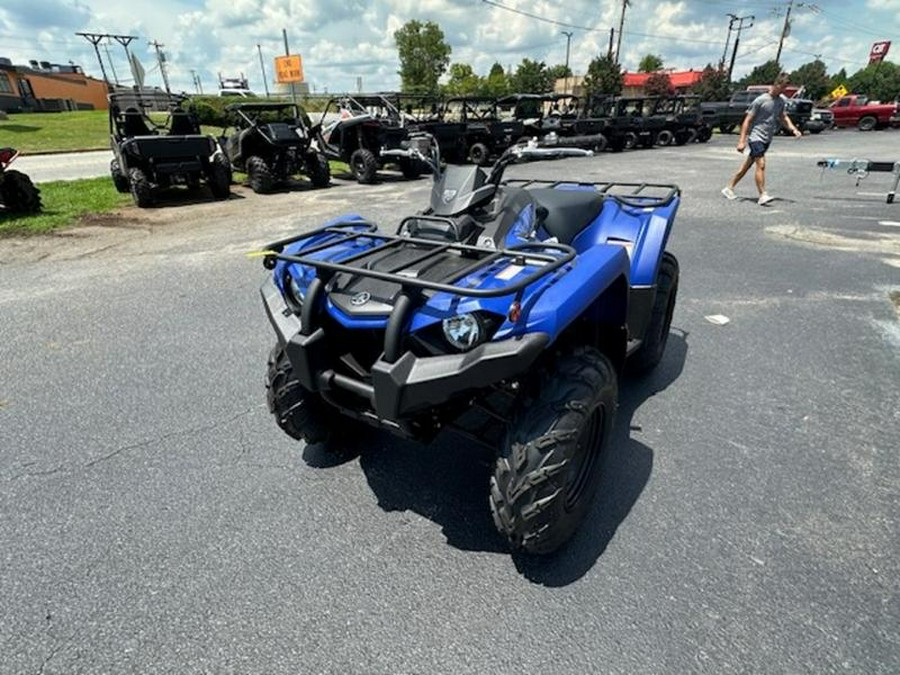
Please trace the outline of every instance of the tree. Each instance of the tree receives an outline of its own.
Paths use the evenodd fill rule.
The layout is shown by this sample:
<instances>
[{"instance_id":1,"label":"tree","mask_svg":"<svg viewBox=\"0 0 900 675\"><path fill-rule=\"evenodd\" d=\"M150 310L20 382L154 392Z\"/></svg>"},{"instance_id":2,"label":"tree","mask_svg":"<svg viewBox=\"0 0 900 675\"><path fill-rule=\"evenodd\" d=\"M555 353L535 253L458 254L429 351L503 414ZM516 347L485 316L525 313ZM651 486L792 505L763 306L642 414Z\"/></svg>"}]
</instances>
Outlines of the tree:
<instances>
[{"instance_id":1,"label":"tree","mask_svg":"<svg viewBox=\"0 0 900 675\"><path fill-rule=\"evenodd\" d=\"M454 63L449 66L450 79L444 89L445 93L456 96L472 95L478 93L482 86L482 79L473 70L470 64Z\"/></svg>"},{"instance_id":2,"label":"tree","mask_svg":"<svg viewBox=\"0 0 900 675\"><path fill-rule=\"evenodd\" d=\"M618 64L608 55L596 57L590 62L583 82L583 86L587 95L599 94L614 95L620 94L624 85L624 76Z\"/></svg>"},{"instance_id":3,"label":"tree","mask_svg":"<svg viewBox=\"0 0 900 675\"><path fill-rule=\"evenodd\" d=\"M770 60L763 64L754 68L749 75L745 76L739 83L742 87L753 85L771 85L782 71L778 62L774 60Z\"/></svg>"},{"instance_id":4,"label":"tree","mask_svg":"<svg viewBox=\"0 0 900 675\"><path fill-rule=\"evenodd\" d=\"M662 69L664 64L662 59L660 56L652 54L647 54L639 61L638 72L645 73L650 73L658 71Z\"/></svg>"},{"instance_id":5,"label":"tree","mask_svg":"<svg viewBox=\"0 0 900 675\"><path fill-rule=\"evenodd\" d=\"M431 21L423 22L411 20L393 34L398 51L401 67L398 73L401 77L401 88L403 92L433 94L438 92L438 80L445 72L450 60L451 47L445 41L443 32L437 24Z\"/></svg>"},{"instance_id":6,"label":"tree","mask_svg":"<svg viewBox=\"0 0 900 675\"><path fill-rule=\"evenodd\" d=\"M829 87L830 82L826 70L825 63L817 59L813 61L802 65L790 74L790 84L805 87L805 97L817 101L825 96L832 88Z\"/></svg>"},{"instance_id":7,"label":"tree","mask_svg":"<svg viewBox=\"0 0 900 675\"><path fill-rule=\"evenodd\" d=\"M647 95L654 96L668 96L675 92L669 75L664 72L654 72L648 78L645 84L644 89Z\"/></svg>"},{"instance_id":8,"label":"tree","mask_svg":"<svg viewBox=\"0 0 900 675\"><path fill-rule=\"evenodd\" d=\"M886 61L878 63L873 63L853 74L849 79L849 87L852 92L865 95L874 100L885 102L892 102L900 93L900 65Z\"/></svg>"},{"instance_id":9,"label":"tree","mask_svg":"<svg viewBox=\"0 0 900 675\"><path fill-rule=\"evenodd\" d=\"M510 84L509 79L500 63L495 62L491 68L487 77L482 79L480 93L487 96L499 97L510 93Z\"/></svg>"},{"instance_id":10,"label":"tree","mask_svg":"<svg viewBox=\"0 0 900 675\"><path fill-rule=\"evenodd\" d=\"M544 62L531 61L530 59L525 58L518 66L512 78L512 88L518 93L535 93L540 94L548 92L552 89L552 81L548 70Z\"/></svg>"},{"instance_id":11,"label":"tree","mask_svg":"<svg viewBox=\"0 0 900 675\"><path fill-rule=\"evenodd\" d=\"M723 68L714 68L711 64L707 64L702 73L699 81L693 88L693 93L700 97L701 101L723 101L729 99L731 92L731 86L728 80L727 70Z\"/></svg>"}]
</instances>

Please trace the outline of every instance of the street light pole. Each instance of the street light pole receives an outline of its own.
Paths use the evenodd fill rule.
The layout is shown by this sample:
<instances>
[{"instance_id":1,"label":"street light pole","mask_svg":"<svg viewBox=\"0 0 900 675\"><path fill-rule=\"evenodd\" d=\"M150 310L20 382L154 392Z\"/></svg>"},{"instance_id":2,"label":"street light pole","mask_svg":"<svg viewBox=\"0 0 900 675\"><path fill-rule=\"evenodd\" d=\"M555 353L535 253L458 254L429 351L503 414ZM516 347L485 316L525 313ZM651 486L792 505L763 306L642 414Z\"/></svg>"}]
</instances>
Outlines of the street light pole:
<instances>
[{"instance_id":1,"label":"street light pole","mask_svg":"<svg viewBox=\"0 0 900 675\"><path fill-rule=\"evenodd\" d=\"M573 33L572 31L561 31L561 33L567 37L566 55L565 62L565 76L564 93L568 94L569 92L568 88L569 68L570 44Z\"/></svg>"}]
</instances>

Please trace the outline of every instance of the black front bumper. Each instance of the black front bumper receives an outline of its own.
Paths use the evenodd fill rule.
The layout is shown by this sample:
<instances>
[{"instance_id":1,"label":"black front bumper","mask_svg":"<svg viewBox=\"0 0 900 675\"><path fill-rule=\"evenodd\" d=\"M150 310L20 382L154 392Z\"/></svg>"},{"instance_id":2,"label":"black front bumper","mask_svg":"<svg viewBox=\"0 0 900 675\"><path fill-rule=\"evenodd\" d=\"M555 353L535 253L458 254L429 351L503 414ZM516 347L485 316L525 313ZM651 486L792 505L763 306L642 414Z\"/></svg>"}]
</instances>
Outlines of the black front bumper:
<instances>
[{"instance_id":1,"label":"black front bumper","mask_svg":"<svg viewBox=\"0 0 900 675\"><path fill-rule=\"evenodd\" d=\"M304 336L301 331L301 320L287 305L273 281L269 279L262 286L261 293L267 313L280 343L284 346L297 378L308 391L342 390L356 394L381 421L398 422L413 414L457 399L464 393L484 388L501 381L516 377L527 371L546 347L550 337L544 333L535 333L502 341L485 343L465 353L419 357L406 350L394 363L386 361L383 354L374 364L369 378L361 379L335 372L327 346L327 334L321 327Z\"/></svg>"}]
</instances>

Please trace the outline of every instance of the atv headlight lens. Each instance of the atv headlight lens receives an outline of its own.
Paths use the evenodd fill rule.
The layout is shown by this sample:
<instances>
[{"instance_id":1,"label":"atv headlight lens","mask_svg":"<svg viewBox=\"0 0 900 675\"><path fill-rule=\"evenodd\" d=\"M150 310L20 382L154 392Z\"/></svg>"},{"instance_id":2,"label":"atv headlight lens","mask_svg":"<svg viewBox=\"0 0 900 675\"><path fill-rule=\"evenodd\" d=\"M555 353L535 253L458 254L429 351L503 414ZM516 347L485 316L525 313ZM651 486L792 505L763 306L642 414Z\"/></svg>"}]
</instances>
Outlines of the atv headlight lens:
<instances>
[{"instance_id":1,"label":"atv headlight lens","mask_svg":"<svg viewBox=\"0 0 900 675\"><path fill-rule=\"evenodd\" d=\"M289 273L284 276L286 281L285 290L289 300L293 304L298 308L302 306L306 294L292 274Z\"/></svg>"},{"instance_id":2,"label":"atv headlight lens","mask_svg":"<svg viewBox=\"0 0 900 675\"><path fill-rule=\"evenodd\" d=\"M466 313L442 320L442 325L444 337L451 346L461 351L467 351L478 345L484 338L486 334L476 316L472 314Z\"/></svg>"}]
</instances>

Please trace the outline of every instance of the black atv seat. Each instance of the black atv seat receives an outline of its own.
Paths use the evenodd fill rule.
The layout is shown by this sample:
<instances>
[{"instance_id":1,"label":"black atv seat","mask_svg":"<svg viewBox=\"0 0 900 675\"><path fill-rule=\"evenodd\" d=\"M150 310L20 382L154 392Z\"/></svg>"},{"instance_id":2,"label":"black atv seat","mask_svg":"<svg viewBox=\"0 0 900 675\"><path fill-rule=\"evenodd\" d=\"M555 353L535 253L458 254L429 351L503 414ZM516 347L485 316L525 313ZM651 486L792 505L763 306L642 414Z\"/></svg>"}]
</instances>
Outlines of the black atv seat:
<instances>
[{"instance_id":1,"label":"black atv seat","mask_svg":"<svg viewBox=\"0 0 900 675\"><path fill-rule=\"evenodd\" d=\"M146 123L142 114L137 108L129 107L123 112L123 133L126 137L143 136L152 134Z\"/></svg>"},{"instance_id":2,"label":"black atv seat","mask_svg":"<svg viewBox=\"0 0 900 675\"><path fill-rule=\"evenodd\" d=\"M577 190L546 188L528 190L539 206L544 206L549 212L543 224L545 230L563 244L568 244L598 216L602 209L605 196L593 190Z\"/></svg>"},{"instance_id":3,"label":"black atv seat","mask_svg":"<svg viewBox=\"0 0 900 675\"><path fill-rule=\"evenodd\" d=\"M182 110L172 111L169 131L169 135L175 136L180 135L196 135L201 132L193 117L190 113Z\"/></svg>"}]
</instances>

